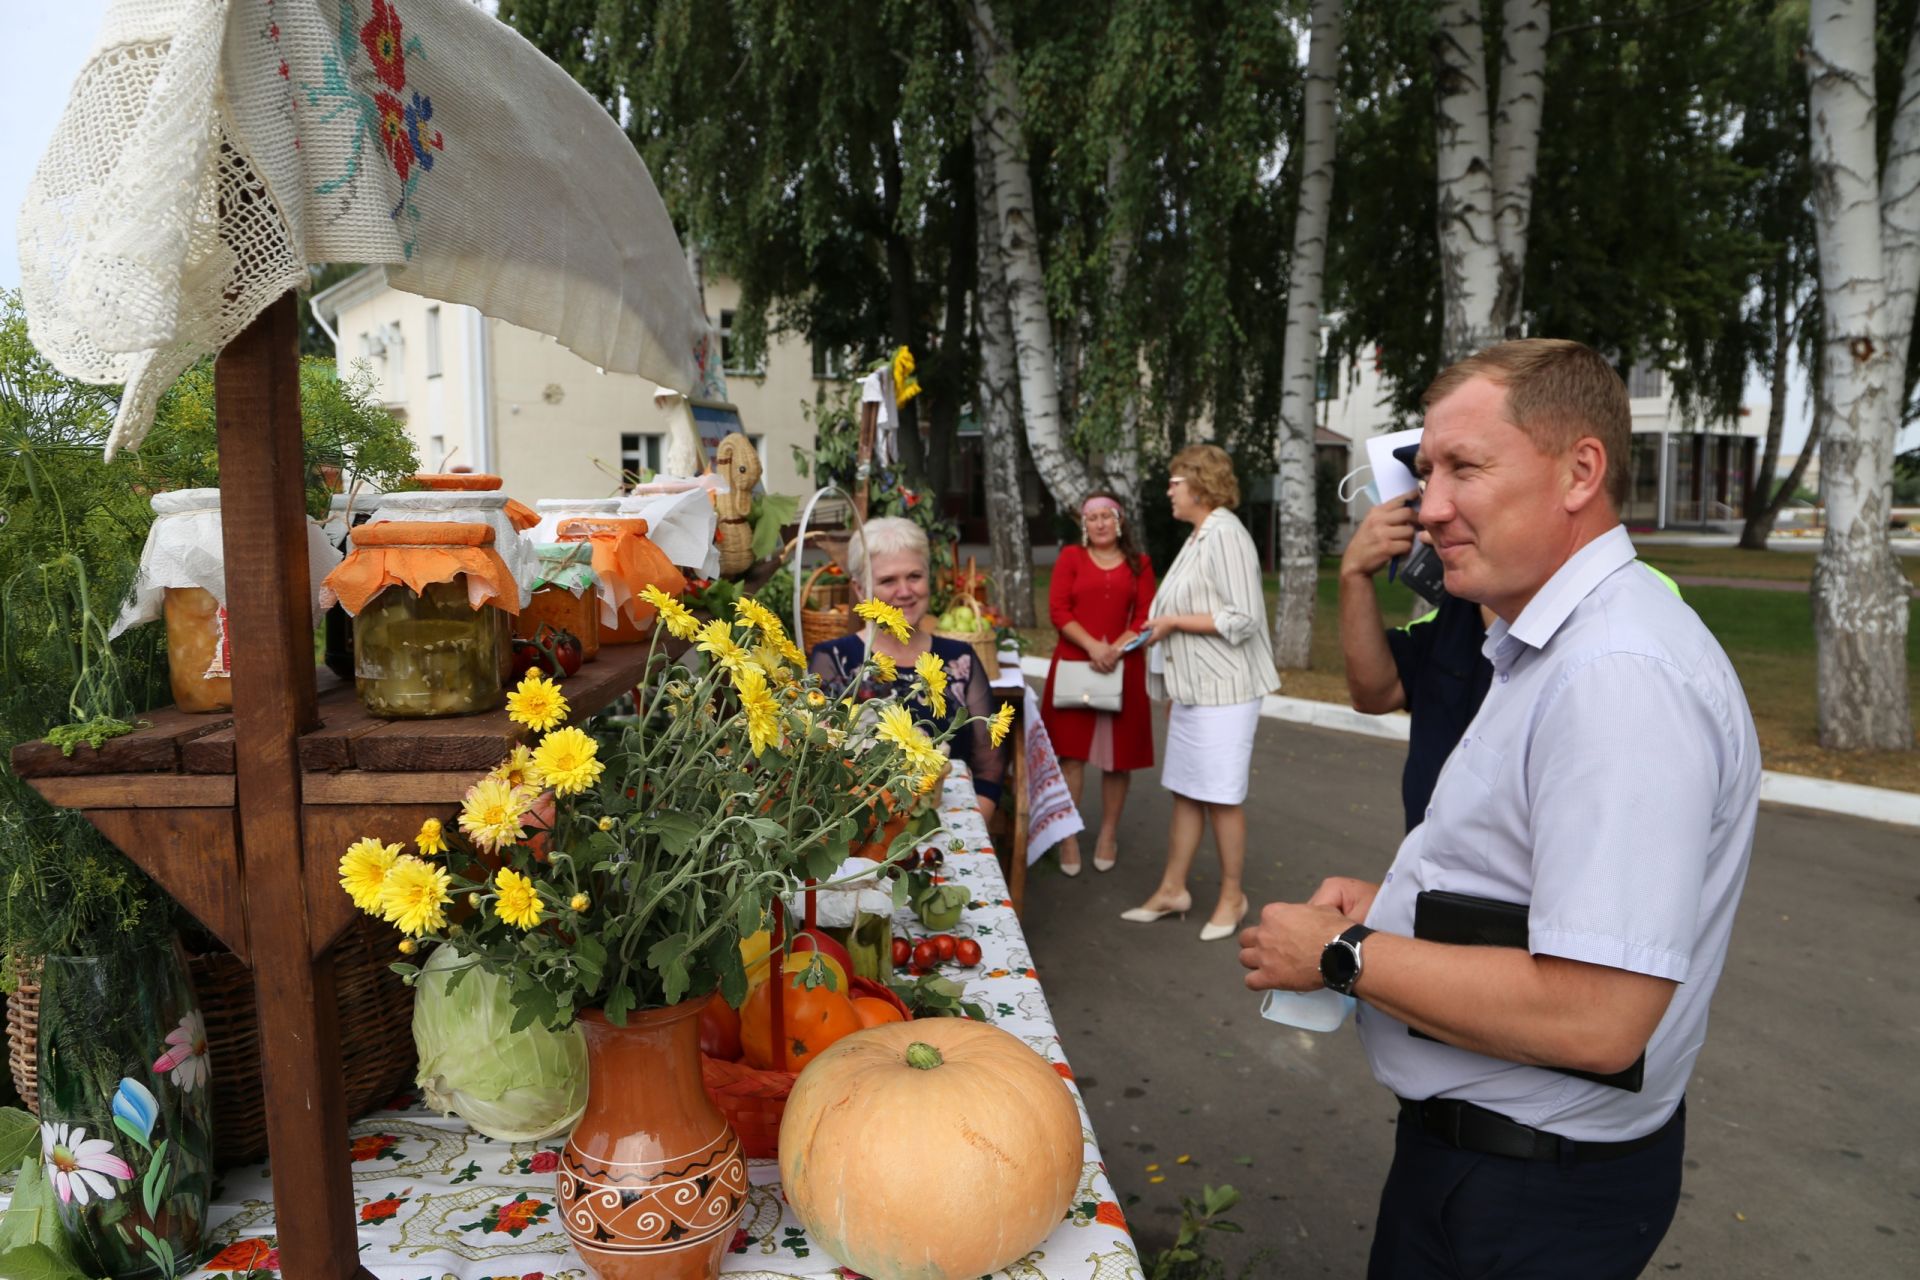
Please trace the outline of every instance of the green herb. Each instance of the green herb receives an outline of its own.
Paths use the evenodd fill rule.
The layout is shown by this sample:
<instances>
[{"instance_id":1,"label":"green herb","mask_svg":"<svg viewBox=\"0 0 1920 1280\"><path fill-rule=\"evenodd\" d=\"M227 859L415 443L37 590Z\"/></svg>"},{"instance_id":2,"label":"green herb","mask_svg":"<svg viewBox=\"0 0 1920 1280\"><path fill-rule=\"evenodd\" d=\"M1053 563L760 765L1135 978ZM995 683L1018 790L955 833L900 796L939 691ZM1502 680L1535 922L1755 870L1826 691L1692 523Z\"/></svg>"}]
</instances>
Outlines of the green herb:
<instances>
[{"instance_id":1,"label":"green herb","mask_svg":"<svg viewBox=\"0 0 1920 1280\"><path fill-rule=\"evenodd\" d=\"M938 974L926 974L909 983L888 983L891 990L908 1006L910 1017L963 1017L983 1022L988 1020L984 1008L978 1003L962 1000L962 986Z\"/></svg>"},{"instance_id":2,"label":"green herb","mask_svg":"<svg viewBox=\"0 0 1920 1280\"><path fill-rule=\"evenodd\" d=\"M48 743L61 749L63 756L70 758L79 745L84 744L97 751L106 741L134 732L137 727L146 727L144 720L138 725L116 718L102 715L82 722L56 726L46 732L45 739Z\"/></svg>"}]
</instances>

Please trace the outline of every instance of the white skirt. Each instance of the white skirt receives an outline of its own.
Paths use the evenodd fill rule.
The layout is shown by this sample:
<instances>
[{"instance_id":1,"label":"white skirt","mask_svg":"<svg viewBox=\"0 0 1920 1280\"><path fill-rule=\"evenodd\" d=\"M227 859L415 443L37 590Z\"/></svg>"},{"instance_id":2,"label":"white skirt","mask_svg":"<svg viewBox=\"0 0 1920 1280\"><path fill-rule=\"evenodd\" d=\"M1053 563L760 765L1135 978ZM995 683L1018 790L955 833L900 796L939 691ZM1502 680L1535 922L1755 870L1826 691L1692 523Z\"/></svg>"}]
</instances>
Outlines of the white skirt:
<instances>
[{"instance_id":1,"label":"white skirt","mask_svg":"<svg viewBox=\"0 0 1920 1280\"><path fill-rule=\"evenodd\" d=\"M1236 805L1243 803L1247 793L1251 753L1262 702L1261 698L1242 703L1219 706L1198 706L1172 702L1168 723L1162 782L1168 791L1207 804Z\"/></svg>"}]
</instances>

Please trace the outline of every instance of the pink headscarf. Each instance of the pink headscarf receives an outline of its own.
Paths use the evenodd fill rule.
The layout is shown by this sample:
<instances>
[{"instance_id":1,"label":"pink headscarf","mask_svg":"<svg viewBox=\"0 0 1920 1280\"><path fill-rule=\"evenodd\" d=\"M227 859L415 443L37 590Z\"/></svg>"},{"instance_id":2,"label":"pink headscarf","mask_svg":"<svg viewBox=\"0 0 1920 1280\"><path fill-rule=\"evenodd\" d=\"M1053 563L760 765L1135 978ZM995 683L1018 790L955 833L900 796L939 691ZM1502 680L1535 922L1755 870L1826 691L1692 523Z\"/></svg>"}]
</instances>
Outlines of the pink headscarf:
<instances>
[{"instance_id":1,"label":"pink headscarf","mask_svg":"<svg viewBox=\"0 0 1920 1280\"><path fill-rule=\"evenodd\" d=\"M1123 513L1120 504L1111 498L1098 495L1087 498L1079 511L1083 519L1092 512L1103 510L1113 511L1116 515Z\"/></svg>"}]
</instances>

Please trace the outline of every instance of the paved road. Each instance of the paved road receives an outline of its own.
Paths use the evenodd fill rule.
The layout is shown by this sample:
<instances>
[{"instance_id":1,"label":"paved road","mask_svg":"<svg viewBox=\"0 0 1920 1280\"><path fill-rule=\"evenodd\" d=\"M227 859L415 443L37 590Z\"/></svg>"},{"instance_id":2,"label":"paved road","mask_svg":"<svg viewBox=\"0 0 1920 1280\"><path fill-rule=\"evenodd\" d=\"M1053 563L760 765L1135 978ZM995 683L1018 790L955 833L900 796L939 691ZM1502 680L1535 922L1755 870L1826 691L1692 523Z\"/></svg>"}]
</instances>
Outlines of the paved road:
<instances>
[{"instance_id":1,"label":"paved road","mask_svg":"<svg viewBox=\"0 0 1920 1280\"><path fill-rule=\"evenodd\" d=\"M1912 955L1920 930L1920 841L1910 832L1842 819L1767 810L1707 1042L1690 1089L1688 1172L1678 1217L1648 1274L1753 1280L1769 1277L1920 1276L1920 990ZM1142 926L1115 917L1144 898L1157 878L1170 805L1154 774L1141 775L1128 808L1121 866L1069 880L1037 867L1027 903L1025 929L1122 1201L1144 1249L1169 1243L1181 1195L1229 1182L1246 1197L1235 1215L1248 1232L1222 1253L1236 1263L1271 1249L1247 1276L1361 1276L1380 1184L1391 1153L1393 1101L1369 1076L1352 1027L1323 1037L1262 1021L1229 942L1200 944L1201 914ZM1302 897L1326 874L1379 874L1399 839L1399 745L1266 720L1258 733L1250 800L1249 888L1256 901ZM1211 905L1218 873L1209 842L1193 887L1199 912Z\"/></svg>"}]
</instances>

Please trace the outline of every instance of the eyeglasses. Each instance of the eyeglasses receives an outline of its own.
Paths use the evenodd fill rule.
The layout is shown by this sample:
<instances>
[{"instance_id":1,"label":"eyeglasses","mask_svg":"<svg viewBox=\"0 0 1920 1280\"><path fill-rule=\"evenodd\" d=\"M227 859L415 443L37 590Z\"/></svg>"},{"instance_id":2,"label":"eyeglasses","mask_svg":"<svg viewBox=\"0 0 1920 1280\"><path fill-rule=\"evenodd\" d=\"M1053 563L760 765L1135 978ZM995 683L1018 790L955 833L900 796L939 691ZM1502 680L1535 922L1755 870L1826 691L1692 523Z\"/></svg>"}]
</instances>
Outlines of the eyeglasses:
<instances>
[{"instance_id":1,"label":"eyeglasses","mask_svg":"<svg viewBox=\"0 0 1920 1280\"><path fill-rule=\"evenodd\" d=\"M1185 484L1185 478L1180 476L1171 476L1168 481L1169 485L1181 484Z\"/></svg>"}]
</instances>

